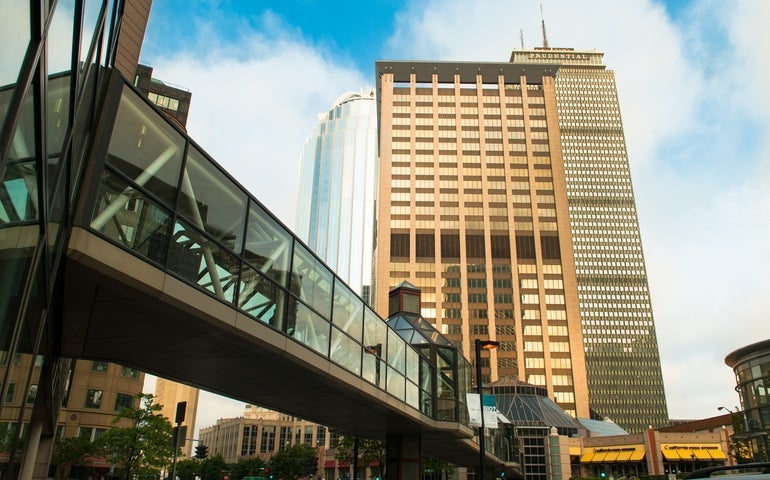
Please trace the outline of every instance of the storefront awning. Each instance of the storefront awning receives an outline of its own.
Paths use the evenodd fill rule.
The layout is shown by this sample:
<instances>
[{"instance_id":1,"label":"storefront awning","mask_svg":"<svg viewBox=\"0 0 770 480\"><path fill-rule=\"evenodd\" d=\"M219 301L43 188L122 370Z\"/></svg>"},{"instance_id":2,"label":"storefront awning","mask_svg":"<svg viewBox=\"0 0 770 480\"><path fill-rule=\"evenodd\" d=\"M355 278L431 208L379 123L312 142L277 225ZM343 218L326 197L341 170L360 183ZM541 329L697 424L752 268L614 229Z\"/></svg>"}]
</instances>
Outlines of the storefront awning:
<instances>
[{"instance_id":1,"label":"storefront awning","mask_svg":"<svg viewBox=\"0 0 770 480\"><path fill-rule=\"evenodd\" d=\"M334 468L335 466L335 461L333 460L326 460L324 463L324 468Z\"/></svg>"},{"instance_id":2,"label":"storefront awning","mask_svg":"<svg viewBox=\"0 0 770 480\"><path fill-rule=\"evenodd\" d=\"M661 452L666 460L681 461L699 461L722 460L727 458L725 454L722 450L720 444L715 443L713 444L661 444Z\"/></svg>"},{"instance_id":3,"label":"storefront awning","mask_svg":"<svg viewBox=\"0 0 770 480\"><path fill-rule=\"evenodd\" d=\"M643 445L619 445L621 446L593 447L588 447L584 448L584 452L580 460L581 463L611 463L635 461L640 461L644 458L645 452Z\"/></svg>"}]
</instances>

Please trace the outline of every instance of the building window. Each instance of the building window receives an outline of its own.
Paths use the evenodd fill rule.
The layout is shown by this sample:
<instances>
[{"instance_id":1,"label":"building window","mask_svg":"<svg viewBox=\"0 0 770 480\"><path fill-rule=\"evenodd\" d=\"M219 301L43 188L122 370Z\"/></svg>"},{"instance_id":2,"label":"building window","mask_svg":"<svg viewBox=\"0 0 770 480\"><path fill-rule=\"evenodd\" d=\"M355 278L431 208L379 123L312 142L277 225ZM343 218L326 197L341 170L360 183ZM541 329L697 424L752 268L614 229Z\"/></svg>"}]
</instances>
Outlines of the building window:
<instances>
[{"instance_id":1,"label":"building window","mask_svg":"<svg viewBox=\"0 0 770 480\"><path fill-rule=\"evenodd\" d=\"M96 372L105 373L107 372L108 366L108 362L96 361L95 360L92 364L92 371Z\"/></svg>"},{"instance_id":2,"label":"building window","mask_svg":"<svg viewBox=\"0 0 770 480\"><path fill-rule=\"evenodd\" d=\"M134 378L134 379L138 378L138 371L128 367L122 367L121 372L122 377Z\"/></svg>"},{"instance_id":3,"label":"building window","mask_svg":"<svg viewBox=\"0 0 770 480\"><path fill-rule=\"evenodd\" d=\"M120 411L126 408L133 408L134 398L132 395L125 394L121 393L117 393L115 404L115 411Z\"/></svg>"},{"instance_id":4,"label":"building window","mask_svg":"<svg viewBox=\"0 0 770 480\"><path fill-rule=\"evenodd\" d=\"M325 437L326 431L324 426L317 426L316 439L316 446L324 446L325 444Z\"/></svg>"},{"instance_id":5,"label":"building window","mask_svg":"<svg viewBox=\"0 0 770 480\"><path fill-rule=\"evenodd\" d=\"M9 383L7 386L4 403L9 404L11 404L13 401L15 390L15 383Z\"/></svg>"},{"instance_id":6,"label":"building window","mask_svg":"<svg viewBox=\"0 0 770 480\"><path fill-rule=\"evenodd\" d=\"M88 389L85 402L85 408L89 408L98 409L100 408L103 394L103 390Z\"/></svg>"},{"instance_id":7,"label":"building window","mask_svg":"<svg viewBox=\"0 0 770 480\"><path fill-rule=\"evenodd\" d=\"M260 447L260 453L269 453L275 451L275 426L263 426Z\"/></svg>"}]
</instances>

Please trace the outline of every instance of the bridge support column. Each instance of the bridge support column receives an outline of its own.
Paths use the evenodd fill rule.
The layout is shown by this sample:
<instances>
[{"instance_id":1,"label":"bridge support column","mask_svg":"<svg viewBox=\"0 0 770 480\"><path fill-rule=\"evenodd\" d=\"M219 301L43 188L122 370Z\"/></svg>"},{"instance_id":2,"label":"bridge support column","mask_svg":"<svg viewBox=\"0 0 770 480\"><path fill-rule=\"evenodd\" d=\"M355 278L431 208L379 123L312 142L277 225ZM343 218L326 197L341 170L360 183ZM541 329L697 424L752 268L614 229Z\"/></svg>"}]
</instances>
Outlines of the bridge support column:
<instances>
[{"instance_id":1,"label":"bridge support column","mask_svg":"<svg viewBox=\"0 0 770 480\"><path fill-rule=\"evenodd\" d=\"M419 480L422 478L421 445L421 438L420 434L408 435L391 434L386 437L386 475L389 480Z\"/></svg>"}]
</instances>

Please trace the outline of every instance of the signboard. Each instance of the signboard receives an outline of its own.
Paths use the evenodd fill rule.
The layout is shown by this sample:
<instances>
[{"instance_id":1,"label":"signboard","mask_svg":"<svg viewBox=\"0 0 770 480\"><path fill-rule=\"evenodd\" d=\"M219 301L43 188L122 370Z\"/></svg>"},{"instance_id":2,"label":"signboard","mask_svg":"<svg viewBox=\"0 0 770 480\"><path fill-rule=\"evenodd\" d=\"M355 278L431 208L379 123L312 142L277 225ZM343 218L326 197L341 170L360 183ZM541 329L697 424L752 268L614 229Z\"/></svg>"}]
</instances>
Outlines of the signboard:
<instances>
[{"instance_id":1,"label":"signboard","mask_svg":"<svg viewBox=\"0 0 770 480\"><path fill-rule=\"evenodd\" d=\"M496 402L494 395L483 395L483 404L484 424L485 428L490 428L494 429L498 428ZM469 426L477 427L481 427L481 415L482 409L480 408L479 395L471 393L466 393L466 402L469 414Z\"/></svg>"}]
</instances>

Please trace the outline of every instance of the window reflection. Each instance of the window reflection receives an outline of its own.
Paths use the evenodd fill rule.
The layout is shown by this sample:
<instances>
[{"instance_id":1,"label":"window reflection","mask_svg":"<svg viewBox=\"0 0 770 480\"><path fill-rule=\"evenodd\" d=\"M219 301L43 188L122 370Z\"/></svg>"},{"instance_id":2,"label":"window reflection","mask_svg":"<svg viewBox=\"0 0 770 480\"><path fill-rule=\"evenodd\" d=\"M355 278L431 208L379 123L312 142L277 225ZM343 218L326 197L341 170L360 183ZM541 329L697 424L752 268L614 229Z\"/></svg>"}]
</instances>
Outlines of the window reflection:
<instances>
[{"instance_id":1,"label":"window reflection","mask_svg":"<svg viewBox=\"0 0 770 480\"><path fill-rule=\"evenodd\" d=\"M218 240L234 253L241 253L247 201L246 195L209 160L199 150L190 147L183 174L177 210L194 225Z\"/></svg>"},{"instance_id":2,"label":"window reflection","mask_svg":"<svg viewBox=\"0 0 770 480\"><path fill-rule=\"evenodd\" d=\"M267 212L253 201L250 207L245 244L243 251L244 258L261 272L282 286L287 286L290 254L293 240L291 236L272 219Z\"/></svg>"},{"instance_id":3,"label":"window reflection","mask_svg":"<svg viewBox=\"0 0 770 480\"><path fill-rule=\"evenodd\" d=\"M183 138L162 118L158 115L140 98L134 92L124 88L113 130L108 153L108 163L132 180L135 184L146 189L168 205L173 206L176 195L184 143Z\"/></svg>"}]
</instances>

